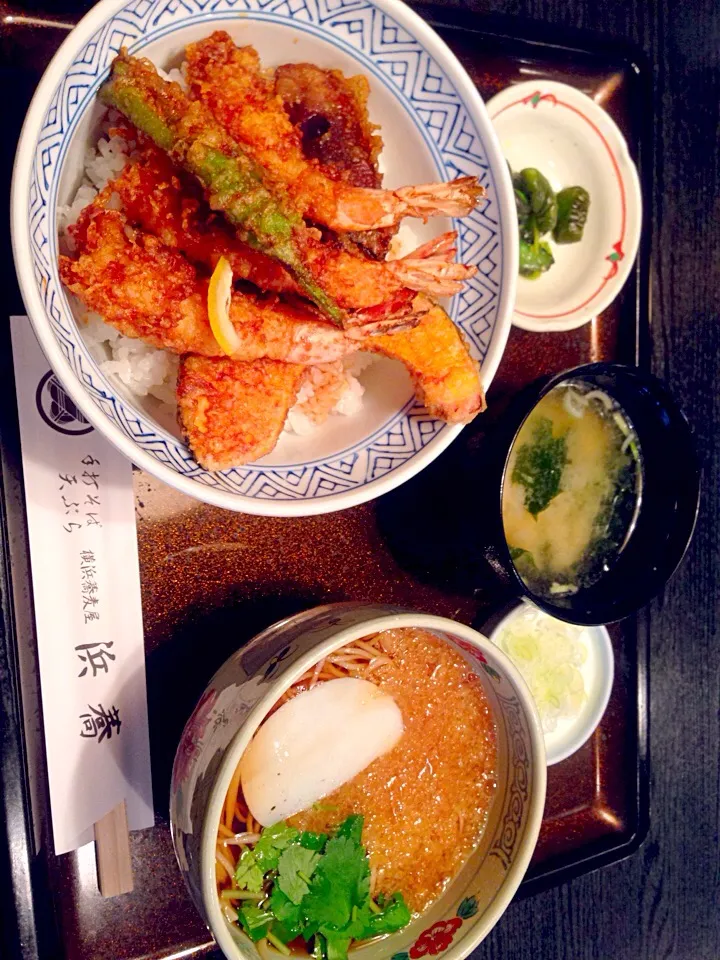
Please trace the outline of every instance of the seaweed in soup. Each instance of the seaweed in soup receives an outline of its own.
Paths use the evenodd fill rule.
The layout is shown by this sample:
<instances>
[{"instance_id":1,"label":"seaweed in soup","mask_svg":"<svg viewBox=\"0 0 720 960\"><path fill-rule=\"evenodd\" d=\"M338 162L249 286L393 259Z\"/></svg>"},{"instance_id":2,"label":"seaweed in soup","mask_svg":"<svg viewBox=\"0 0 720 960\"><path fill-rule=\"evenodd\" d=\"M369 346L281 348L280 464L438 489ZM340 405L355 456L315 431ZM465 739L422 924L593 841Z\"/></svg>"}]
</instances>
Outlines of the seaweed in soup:
<instances>
[{"instance_id":1,"label":"seaweed in soup","mask_svg":"<svg viewBox=\"0 0 720 960\"><path fill-rule=\"evenodd\" d=\"M510 454L503 491L503 521L513 563L521 577L534 593L558 598L593 584L612 565L631 535L640 501L642 474L641 455L635 431L625 413L611 397L581 381L569 381L552 389L538 404L522 426Z\"/></svg>"}]
</instances>

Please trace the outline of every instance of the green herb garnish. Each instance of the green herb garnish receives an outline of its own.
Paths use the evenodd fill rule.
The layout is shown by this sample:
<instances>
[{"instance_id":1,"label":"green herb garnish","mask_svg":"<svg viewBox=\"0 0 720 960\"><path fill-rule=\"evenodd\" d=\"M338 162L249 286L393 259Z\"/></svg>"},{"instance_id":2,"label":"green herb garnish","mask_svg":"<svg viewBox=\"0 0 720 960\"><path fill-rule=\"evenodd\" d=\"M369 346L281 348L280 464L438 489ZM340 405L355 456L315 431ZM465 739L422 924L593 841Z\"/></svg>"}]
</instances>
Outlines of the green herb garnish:
<instances>
[{"instance_id":1,"label":"green herb garnish","mask_svg":"<svg viewBox=\"0 0 720 960\"><path fill-rule=\"evenodd\" d=\"M394 894L375 915L369 918L368 926L374 936L395 932L405 926L410 920L410 912L401 894Z\"/></svg>"},{"instance_id":2,"label":"green herb garnish","mask_svg":"<svg viewBox=\"0 0 720 960\"><path fill-rule=\"evenodd\" d=\"M350 815L346 820L341 823L336 832L336 837L343 837L351 840L358 845L361 845L362 831L364 822L364 818L359 815Z\"/></svg>"},{"instance_id":3,"label":"green herb garnish","mask_svg":"<svg viewBox=\"0 0 720 960\"><path fill-rule=\"evenodd\" d=\"M263 830L260 838L253 849L244 851L236 868L235 879L236 884L239 889L246 889L252 892L260 892L263 887L264 877L267 872L277 868L282 851L291 844L296 842L300 836L299 832L283 823L279 823Z\"/></svg>"},{"instance_id":4,"label":"green herb garnish","mask_svg":"<svg viewBox=\"0 0 720 960\"><path fill-rule=\"evenodd\" d=\"M533 426L533 436L531 441L522 445L518 450L511 479L525 488L524 506L534 516L543 511L560 491L561 476L563 469L567 462L567 448L565 436L553 437L552 422L548 417L538 417Z\"/></svg>"},{"instance_id":5,"label":"green herb garnish","mask_svg":"<svg viewBox=\"0 0 720 960\"><path fill-rule=\"evenodd\" d=\"M299 831L281 822L263 830L253 850L258 864L265 872L277 868L281 853L291 844L297 842L300 835Z\"/></svg>"},{"instance_id":6,"label":"green herb garnish","mask_svg":"<svg viewBox=\"0 0 720 960\"><path fill-rule=\"evenodd\" d=\"M237 889L262 894L261 902L238 908L238 922L254 942L265 937L279 949L299 936L305 939L315 960L346 960L351 943L399 930L410 921L410 912L401 893L375 901L370 896L370 872L367 854L362 844L363 817L351 816L341 823L332 837L308 831L301 833L283 823L264 829L255 848L244 852L236 869L235 880Z\"/></svg>"},{"instance_id":7,"label":"green herb garnish","mask_svg":"<svg viewBox=\"0 0 720 960\"><path fill-rule=\"evenodd\" d=\"M262 890L263 884L263 871L258 865L254 850L245 850L241 856L235 871L235 882L238 889L247 890L254 893L258 893Z\"/></svg>"},{"instance_id":8,"label":"green herb garnish","mask_svg":"<svg viewBox=\"0 0 720 960\"><path fill-rule=\"evenodd\" d=\"M523 574L526 570L536 571L536 565L532 553L526 549L512 546L508 543L511 559L518 570L522 569Z\"/></svg>"},{"instance_id":9,"label":"green herb garnish","mask_svg":"<svg viewBox=\"0 0 720 960\"><path fill-rule=\"evenodd\" d=\"M300 904L293 903L283 892L277 883L273 885L268 904L268 908L275 917L276 922L273 926L275 933L285 942L294 939L302 933L302 918Z\"/></svg>"},{"instance_id":10,"label":"green herb garnish","mask_svg":"<svg viewBox=\"0 0 720 960\"><path fill-rule=\"evenodd\" d=\"M277 884L282 892L291 900L293 904L299 905L308 892L311 879L320 858L320 854L306 848L300 844L294 843L283 852L280 858Z\"/></svg>"},{"instance_id":11,"label":"green herb garnish","mask_svg":"<svg viewBox=\"0 0 720 960\"><path fill-rule=\"evenodd\" d=\"M316 833L308 831L304 831L300 837L300 845L309 850L319 851L323 849L328 839L328 835L324 833Z\"/></svg>"},{"instance_id":12,"label":"green herb garnish","mask_svg":"<svg viewBox=\"0 0 720 960\"><path fill-rule=\"evenodd\" d=\"M253 941L258 941L266 936L274 919L272 913L255 906L243 906L238 911L238 919L243 928Z\"/></svg>"}]
</instances>

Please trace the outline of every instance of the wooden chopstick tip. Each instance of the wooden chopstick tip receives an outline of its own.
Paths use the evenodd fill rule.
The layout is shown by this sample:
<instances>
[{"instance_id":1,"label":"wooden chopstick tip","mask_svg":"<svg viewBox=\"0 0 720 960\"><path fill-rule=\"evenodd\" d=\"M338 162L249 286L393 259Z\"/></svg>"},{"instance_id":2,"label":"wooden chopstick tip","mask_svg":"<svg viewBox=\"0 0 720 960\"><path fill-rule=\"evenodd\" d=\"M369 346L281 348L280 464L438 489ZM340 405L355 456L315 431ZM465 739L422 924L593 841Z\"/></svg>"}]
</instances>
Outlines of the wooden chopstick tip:
<instances>
[{"instance_id":1,"label":"wooden chopstick tip","mask_svg":"<svg viewBox=\"0 0 720 960\"><path fill-rule=\"evenodd\" d=\"M133 879L126 805L125 799L94 824L95 850L99 890L103 897L112 897L131 892L133 888Z\"/></svg>"}]
</instances>

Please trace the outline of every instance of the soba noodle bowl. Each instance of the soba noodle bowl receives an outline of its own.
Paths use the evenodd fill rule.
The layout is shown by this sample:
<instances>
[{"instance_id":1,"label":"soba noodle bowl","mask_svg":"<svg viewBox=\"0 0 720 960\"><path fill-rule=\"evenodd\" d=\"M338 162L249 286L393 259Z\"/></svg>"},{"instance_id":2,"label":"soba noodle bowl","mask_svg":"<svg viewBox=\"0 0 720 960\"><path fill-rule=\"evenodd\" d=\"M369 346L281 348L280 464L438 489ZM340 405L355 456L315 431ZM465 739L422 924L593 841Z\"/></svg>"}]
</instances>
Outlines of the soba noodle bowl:
<instances>
[{"instance_id":1,"label":"soba noodle bowl","mask_svg":"<svg viewBox=\"0 0 720 960\"><path fill-rule=\"evenodd\" d=\"M462 867L482 836L495 788L496 755L495 726L481 681L457 650L429 631L413 628L391 630L352 642L313 666L281 696L268 717L298 695L332 680L351 677L369 681L393 698L402 713L404 729L396 745L328 795L285 822L301 836L331 836L349 818L362 816L362 844L368 860L370 897L382 906L400 894L411 913L419 914L440 896ZM244 799L241 782L242 760L230 784L217 837L216 870L219 893L226 918L235 924L245 899L239 897L236 880L244 851L253 850L263 831ZM268 874L263 888L254 894L260 906L268 900ZM343 736L342 729L328 729L327 737Z\"/></svg>"}]
</instances>

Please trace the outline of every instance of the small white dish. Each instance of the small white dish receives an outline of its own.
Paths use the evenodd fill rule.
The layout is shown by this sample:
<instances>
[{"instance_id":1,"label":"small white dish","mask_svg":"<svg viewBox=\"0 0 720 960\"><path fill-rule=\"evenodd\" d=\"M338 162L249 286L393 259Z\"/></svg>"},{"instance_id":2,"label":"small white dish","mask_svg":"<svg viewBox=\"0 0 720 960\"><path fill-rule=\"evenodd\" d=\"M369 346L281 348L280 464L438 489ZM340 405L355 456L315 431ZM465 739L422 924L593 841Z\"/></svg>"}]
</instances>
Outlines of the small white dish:
<instances>
[{"instance_id":1,"label":"small white dish","mask_svg":"<svg viewBox=\"0 0 720 960\"><path fill-rule=\"evenodd\" d=\"M544 733L547 766L552 766L568 758L584 745L598 726L605 712L613 685L614 673L614 654L608 631L605 626L582 626L580 638L587 650L586 660L578 669L582 676L586 693L585 701L577 718L560 718L554 731ZM539 615L555 621L565 627L569 625L541 611L526 599L509 611L495 626L489 634L489 640L505 652L499 641L501 633L512 620L526 612L528 606L533 607Z\"/></svg>"},{"instance_id":2,"label":"small white dish","mask_svg":"<svg viewBox=\"0 0 720 960\"><path fill-rule=\"evenodd\" d=\"M582 185L590 194L590 210L581 243L560 245L549 239L555 262L549 271L533 281L519 276L513 325L536 332L569 330L579 327L602 312L617 296L628 277L637 253L642 221L642 200L638 173L622 134L608 114L587 95L561 82L534 80L510 86L492 98L487 107L503 152L514 172L530 166L541 170L556 191L572 185Z\"/></svg>"}]
</instances>

